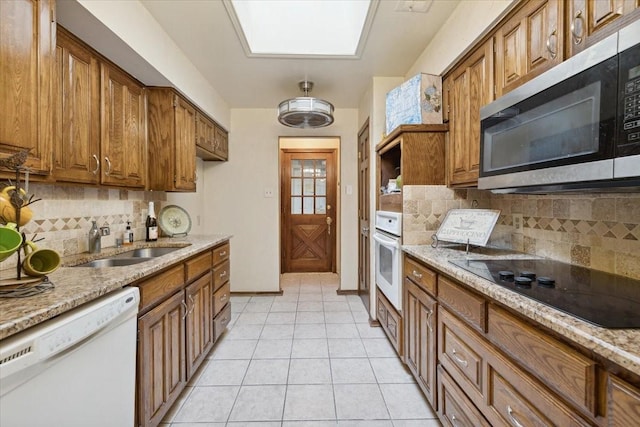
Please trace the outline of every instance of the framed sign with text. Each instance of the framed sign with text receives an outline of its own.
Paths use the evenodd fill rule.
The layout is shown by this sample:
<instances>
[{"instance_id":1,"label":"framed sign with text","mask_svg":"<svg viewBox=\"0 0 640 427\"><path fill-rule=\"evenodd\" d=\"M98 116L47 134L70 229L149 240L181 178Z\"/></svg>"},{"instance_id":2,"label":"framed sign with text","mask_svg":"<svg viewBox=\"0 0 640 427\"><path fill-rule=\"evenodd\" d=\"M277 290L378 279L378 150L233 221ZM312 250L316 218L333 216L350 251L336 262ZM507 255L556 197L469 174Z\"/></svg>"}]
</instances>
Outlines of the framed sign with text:
<instances>
[{"instance_id":1,"label":"framed sign with text","mask_svg":"<svg viewBox=\"0 0 640 427\"><path fill-rule=\"evenodd\" d=\"M498 219L501 210L477 209L451 209L448 212L436 234L437 240L458 243L469 244L477 246L486 246L486 245Z\"/></svg>"}]
</instances>

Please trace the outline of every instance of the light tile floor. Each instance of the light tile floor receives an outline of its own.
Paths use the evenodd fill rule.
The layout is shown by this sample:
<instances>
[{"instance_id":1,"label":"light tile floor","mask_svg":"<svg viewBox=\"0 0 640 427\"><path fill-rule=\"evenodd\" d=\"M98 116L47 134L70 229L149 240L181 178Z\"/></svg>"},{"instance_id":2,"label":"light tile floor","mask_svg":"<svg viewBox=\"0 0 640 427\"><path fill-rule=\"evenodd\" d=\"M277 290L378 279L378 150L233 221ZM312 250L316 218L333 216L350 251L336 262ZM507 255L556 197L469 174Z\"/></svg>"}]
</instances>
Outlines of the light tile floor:
<instances>
[{"instance_id":1,"label":"light tile floor","mask_svg":"<svg viewBox=\"0 0 640 427\"><path fill-rule=\"evenodd\" d=\"M162 427L424 427L440 426L435 413L426 401L413 378L398 358L380 327L369 327L367 311L357 295L337 295L338 277L333 274L283 274L281 282L283 296L231 296L233 318L227 330L163 421Z\"/></svg>"}]
</instances>

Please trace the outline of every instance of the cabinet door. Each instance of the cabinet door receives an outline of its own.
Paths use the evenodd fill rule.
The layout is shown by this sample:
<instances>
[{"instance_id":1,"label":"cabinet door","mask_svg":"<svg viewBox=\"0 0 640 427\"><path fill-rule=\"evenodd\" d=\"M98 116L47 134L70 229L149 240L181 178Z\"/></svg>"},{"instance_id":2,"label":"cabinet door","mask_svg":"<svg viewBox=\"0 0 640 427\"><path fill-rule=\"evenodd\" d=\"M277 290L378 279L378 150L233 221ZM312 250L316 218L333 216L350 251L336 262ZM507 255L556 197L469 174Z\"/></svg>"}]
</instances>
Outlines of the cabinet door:
<instances>
[{"instance_id":1,"label":"cabinet door","mask_svg":"<svg viewBox=\"0 0 640 427\"><path fill-rule=\"evenodd\" d=\"M527 2L515 15L498 29L495 36L496 98L556 65L563 61L563 30L562 19L564 2L557 0Z\"/></svg>"},{"instance_id":2,"label":"cabinet door","mask_svg":"<svg viewBox=\"0 0 640 427\"><path fill-rule=\"evenodd\" d=\"M413 374L428 400L434 407L437 403L436 398L436 378L435 374L437 361L435 331L435 324L436 301L409 279L405 279L405 303L404 310L405 332L405 362Z\"/></svg>"},{"instance_id":3,"label":"cabinet door","mask_svg":"<svg viewBox=\"0 0 640 427\"><path fill-rule=\"evenodd\" d=\"M195 173L196 169L195 159L196 157L195 132L196 118L195 109L180 97L176 96L175 107L175 168L174 185L176 190L186 190L195 191L196 187Z\"/></svg>"},{"instance_id":4,"label":"cabinet door","mask_svg":"<svg viewBox=\"0 0 640 427\"><path fill-rule=\"evenodd\" d=\"M60 28L57 37L55 86L55 106L54 110L55 134L53 156L54 169L53 173L55 180L86 183L95 183L99 182L100 154L99 148L100 130L100 73L98 60L91 50Z\"/></svg>"},{"instance_id":5,"label":"cabinet door","mask_svg":"<svg viewBox=\"0 0 640 427\"><path fill-rule=\"evenodd\" d=\"M228 133L221 128L216 126L215 130L214 153L222 160L227 161L228 159Z\"/></svg>"},{"instance_id":6,"label":"cabinet door","mask_svg":"<svg viewBox=\"0 0 640 427\"><path fill-rule=\"evenodd\" d=\"M196 143L198 147L210 153L214 153L215 130L215 126L212 121L207 118L206 116L199 112L196 112L196 128L197 136Z\"/></svg>"},{"instance_id":7,"label":"cabinet door","mask_svg":"<svg viewBox=\"0 0 640 427\"><path fill-rule=\"evenodd\" d=\"M139 331L137 364L138 362L138 426L157 426L175 401L186 384L185 369L185 352L184 293L180 291L155 308L139 318L138 323Z\"/></svg>"},{"instance_id":8,"label":"cabinet door","mask_svg":"<svg viewBox=\"0 0 640 427\"><path fill-rule=\"evenodd\" d=\"M640 418L640 390L625 382L616 376L609 374L607 383L608 397L607 417L610 426L630 426L636 424Z\"/></svg>"},{"instance_id":9,"label":"cabinet door","mask_svg":"<svg viewBox=\"0 0 640 427\"><path fill-rule=\"evenodd\" d=\"M208 274L186 287L186 299L189 309L186 319L186 339L187 361L186 365L187 371L187 378L190 378L208 353L213 344L213 283L211 274Z\"/></svg>"},{"instance_id":10,"label":"cabinet door","mask_svg":"<svg viewBox=\"0 0 640 427\"><path fill-rule=\"evenodd\" d=\"M567 39L567 56L572 56L599 41L629 22L640 17L640 2L636 0L569 0L568 4L567 17L568 26Z\"/></svg>"},{"instance_id":11,"label":"cabinet door","mask_svg":"<svg viewBox=\"0 0 640 427\"><path fill-rule=\"evenodd\" d=\"M480 125L479 111L482 106L493 100L493 45L491 40L478 49L448 77L446 85L449 89L449 151L448 155L449 161L448 181L450 186L463 186L467 187L477 185L479 166Z\"/></svg>"},{"instance_id":12,"label":"cabinet door","mask_svg":"<svg viewBox=\"0 0 640 427\"><path fill-rule=\"evenodd\" d=\"M102 171L101 178L101 183L130 187L144 187L146 183L146 112L144 88L122 71L104 62L101 66L101 81L102 91L101 114L102 123L101 144Z\"/></svg>"},{"instance_id":13,"label":"cabinet door","mask_svg":"<svg viewBox=\"0 0 640 427\"><path fill-rule=\"evenodd\" d=\"M0 1L0 108L0 158L4 158L22 149L30 149L25 165L34 173L46 174L50 172L53 128L52 123L52 89L55 48L55 24L54 20L55 0L16 0L14 1ZM15 177L15 174L2 170L3 176Z\"/></svg>"}]
</instances>

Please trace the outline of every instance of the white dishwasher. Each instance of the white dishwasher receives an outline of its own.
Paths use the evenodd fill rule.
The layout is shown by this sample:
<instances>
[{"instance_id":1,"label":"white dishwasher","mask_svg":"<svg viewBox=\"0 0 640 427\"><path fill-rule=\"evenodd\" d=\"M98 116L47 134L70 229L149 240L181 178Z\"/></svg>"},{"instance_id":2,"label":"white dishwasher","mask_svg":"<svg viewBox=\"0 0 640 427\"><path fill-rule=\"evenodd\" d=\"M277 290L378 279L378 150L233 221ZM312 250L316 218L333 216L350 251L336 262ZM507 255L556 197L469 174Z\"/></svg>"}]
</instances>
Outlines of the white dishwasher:
<instances>
[{"instance_id":1,"label":"white dishwasher","mask_svg":"<svg viewBox=\"0 0 640 427\"><path fill-rule=\"evenodd\" d=\"M87 427L130 427L134 425L137 316L139 297L139 288L132 287L114 292L4 340L0 342L0 427L38 427L42 426Z\"/></svg>"}]
</instances>

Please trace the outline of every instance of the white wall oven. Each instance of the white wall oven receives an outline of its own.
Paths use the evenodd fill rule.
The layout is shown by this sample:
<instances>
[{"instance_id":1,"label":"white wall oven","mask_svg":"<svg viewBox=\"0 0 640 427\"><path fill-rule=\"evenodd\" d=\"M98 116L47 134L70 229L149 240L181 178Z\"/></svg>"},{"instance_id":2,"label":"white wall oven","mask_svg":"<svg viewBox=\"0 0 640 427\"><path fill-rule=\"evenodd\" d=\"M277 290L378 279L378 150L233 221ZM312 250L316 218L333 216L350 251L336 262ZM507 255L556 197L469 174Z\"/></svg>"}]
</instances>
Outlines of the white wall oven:
<instances>
[{"instance_id":1,"label":"white wall oven","mask_svg":"<svg viewBox=\"0 0 640 427\"><path fill-rule=\"evenodd\" d=\"M375 244L375 268L376 284L379 290L386 296L389 301L397 310L401 310L402 306L402 251L401 247L402 217L402 213L383 211L377 211L375 221L376 230L373 236Z\"/></svg>"}]
</instances>

